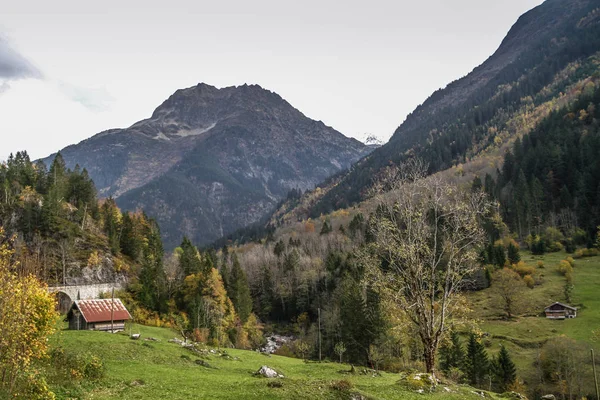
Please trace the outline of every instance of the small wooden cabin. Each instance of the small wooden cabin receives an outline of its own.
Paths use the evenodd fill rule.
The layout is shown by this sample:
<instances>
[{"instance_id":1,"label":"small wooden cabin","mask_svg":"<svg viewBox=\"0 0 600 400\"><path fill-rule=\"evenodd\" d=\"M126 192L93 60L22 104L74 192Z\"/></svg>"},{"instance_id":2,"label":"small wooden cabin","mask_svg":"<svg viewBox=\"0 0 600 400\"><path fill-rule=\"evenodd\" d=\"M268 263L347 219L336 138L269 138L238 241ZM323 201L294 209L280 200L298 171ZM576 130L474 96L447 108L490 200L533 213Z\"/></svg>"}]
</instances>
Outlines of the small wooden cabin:
<instances>
[{"instance_id":1,"label":"small wooden cabin","mask_svg":"<svg viewBox=\"0 0 600 400\"><path fill-rule=\"evenodd\" d=\"M125 321L131 319L131 316L121 301L116 299L75 300L67 315L70 330L92 330L111 331L111 325L113 330L124 330L125 326Z\"/></svg>"},{"instance_id":2,"label":"small wooden cabin","mask_svg":"<svg viewBox=\"0 0 600 400\"><path fill-rule=\"evenodd\" d=\"M560 319L575 318L577 315L577 308L558 302L556 302L545 308L545 312L546 318L551 319Z\"/></svg>"}]
</instances>

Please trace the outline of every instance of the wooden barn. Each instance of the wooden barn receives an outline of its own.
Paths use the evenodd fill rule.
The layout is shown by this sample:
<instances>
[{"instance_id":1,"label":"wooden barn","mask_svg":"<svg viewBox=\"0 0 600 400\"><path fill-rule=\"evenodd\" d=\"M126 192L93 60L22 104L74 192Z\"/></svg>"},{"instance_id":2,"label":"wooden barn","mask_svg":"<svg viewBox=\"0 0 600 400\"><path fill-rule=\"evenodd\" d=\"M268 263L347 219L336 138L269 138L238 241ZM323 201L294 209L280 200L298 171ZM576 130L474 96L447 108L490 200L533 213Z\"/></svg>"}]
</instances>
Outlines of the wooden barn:
<instances>
[{"instance_id":1,"label":"wooden barn","mask_svg":"<svg viewBox=\"0 0 600 400\"><path fill-rule=\"evenodd\" d=\"M551 319L560 319L575 318L577 315L577 308L558 302L556 302L545 308L545 312L546 318Z\"/></svg>"},{"instance_id":2,"label":"wooden barn","mask_svg":"<svg viewBox=\"0 0 600 400\"><path fill-rule=\"evenodd\" d=\"M110 331L111 329L115 331L125 329L125 321L131 319L131 316L121 301L116 299L75 300L67 315L70 330L93 330Z\"/></svg>"}]
</instances>

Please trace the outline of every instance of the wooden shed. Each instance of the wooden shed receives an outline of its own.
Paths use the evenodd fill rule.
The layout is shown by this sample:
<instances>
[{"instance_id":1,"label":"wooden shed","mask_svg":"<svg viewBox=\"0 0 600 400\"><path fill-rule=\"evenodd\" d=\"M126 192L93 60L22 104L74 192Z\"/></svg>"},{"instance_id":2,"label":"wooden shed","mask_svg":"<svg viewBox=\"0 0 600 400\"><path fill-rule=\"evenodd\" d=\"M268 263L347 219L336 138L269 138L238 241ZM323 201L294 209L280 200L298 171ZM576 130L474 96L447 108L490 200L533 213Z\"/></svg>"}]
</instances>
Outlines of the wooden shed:
<instances>
[{"instance_id":1,"label":"wooden shed","mask_svg":"<svg viewBox=\"0 0 600 400\"><path fill-rule=\"evenodd\" d=\"M545 308L545 312L546 318L551 319L560 319L575 318L577 315L577 308L558 302L556 302Z\"/></svg>"},{"instance_id":2,"label":"wooden shed","mask_svg":"<svg viewBox=\"0 0 600 400\"><path fill-rule=\"evenodd\" d=\"M67 315L70 330L93 330L110 331L112 326L113 331L124 330L126 321L132 318L131 316L121 301L116 299L75 300Z\"/></svg>"}]
</instances>

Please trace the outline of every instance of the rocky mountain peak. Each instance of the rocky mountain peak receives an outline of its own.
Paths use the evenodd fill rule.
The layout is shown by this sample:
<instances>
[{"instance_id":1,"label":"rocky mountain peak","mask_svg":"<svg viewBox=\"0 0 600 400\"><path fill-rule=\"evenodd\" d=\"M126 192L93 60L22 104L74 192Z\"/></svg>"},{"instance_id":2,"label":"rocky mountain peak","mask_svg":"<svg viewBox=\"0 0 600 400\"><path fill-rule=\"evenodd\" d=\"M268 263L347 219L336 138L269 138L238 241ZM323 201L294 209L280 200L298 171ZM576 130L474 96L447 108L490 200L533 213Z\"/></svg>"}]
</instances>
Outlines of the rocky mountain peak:
<instances>
[{"instance_id":1,"label":"rocky mountain peak","mask_svg":"<svg viewBox=\"0 0 600 400\"><path fill-rule=\"evenodd\" d=\"M142 208L151 216L155 216L162 227L166 246L176 246L185 234L197 243L207 243L262 218L292 189L309 190L331 175L349 166L370 152L370 148L357 140L346 137L334 129L307 117L277 94L258 85L247 85L219 88L203 83L176 91L153 112L150 118L138 122L126 129L107 131L61 151L69 167L79 164L86 166L101 196L113 196L125 210Z\"/></svg>"}]
</instances>

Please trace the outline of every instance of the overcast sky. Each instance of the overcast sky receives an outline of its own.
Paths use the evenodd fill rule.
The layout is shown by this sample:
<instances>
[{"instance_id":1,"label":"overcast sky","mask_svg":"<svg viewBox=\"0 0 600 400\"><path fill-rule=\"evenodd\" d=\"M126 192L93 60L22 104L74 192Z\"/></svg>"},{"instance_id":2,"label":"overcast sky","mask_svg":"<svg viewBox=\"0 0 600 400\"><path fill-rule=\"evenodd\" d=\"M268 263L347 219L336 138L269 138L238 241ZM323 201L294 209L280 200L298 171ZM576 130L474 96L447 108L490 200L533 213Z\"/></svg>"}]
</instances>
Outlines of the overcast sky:
<instances>
[{"instance_id":1,"label":"overcast sky","mask_svg":"<svg viewBox=\"0 0 600 400\"><path fill-rule=\"evenodd\" d=\"M506 33L521 14L540 4L542 0L456 0L286 1L282 0L192 1L122 1L21 0L3 2L0 19L0 160L10 153L26 148L33 158L42 157L108 128L125 127L150 116L156 107L176 90L203 82L219 87L255 83L276 92L309 117L320 120L347 135L362 139L368 132L386 141L409 113L435 90L468 73L496 50Z\"/></svg>"}]
</instances>

